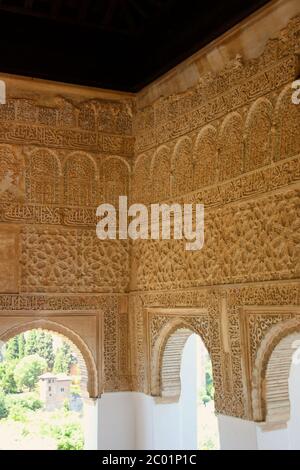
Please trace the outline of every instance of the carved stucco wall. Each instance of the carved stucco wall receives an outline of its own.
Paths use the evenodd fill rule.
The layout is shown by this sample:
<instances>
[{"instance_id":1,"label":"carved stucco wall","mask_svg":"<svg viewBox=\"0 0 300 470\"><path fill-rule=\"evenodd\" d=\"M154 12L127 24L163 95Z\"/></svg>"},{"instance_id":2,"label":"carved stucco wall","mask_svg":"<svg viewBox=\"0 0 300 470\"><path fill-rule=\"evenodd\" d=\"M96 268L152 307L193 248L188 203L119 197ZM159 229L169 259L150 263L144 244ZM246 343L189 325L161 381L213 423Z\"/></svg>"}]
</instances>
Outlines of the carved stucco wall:
<instances>
[{"instance_id":1,"label":"carved stucco wall","mask_svg":"<svg viewBox=\"0 0 300 470\"><path fill-rule=\"evenodd\" d=\"M6 77L7 104L0 106L0 304L1 313L0 335L6 337L15 324L29 323L37 318L43 324L48 321L69 328L72 334L80 336L93 356L97 369L96 393L93 385L89 392L94 396L105 390L121 390L130 388L128 353L128 323L126 295L129 276L129 244L125 241L100 242L95 235L96 207L103 201L114 202L120 194L129 194L131 160L133 153L132 120L133 101L131 97L91 90Z\"/></svg>"},{"instance_id":2,"label":"carved stucco wall","mask_svg":"<svg viewBox=\"0 0 300 470\"><path fill-rule=\"evenodd\" d=\"M12 78L7 78L8 103L0 109L0 336L16 325L36 319L57 322L81 337L92 354L97 370L98 392L120 390L136 390L161 396L161 367L164 362L164 346L176 330L195 332L201 336L212 358L217 412L249 419L253 416L252 394L256 355L263 339L273 325L299 316L299 197L300 157L299 108L291 102L291 83L299 74L299 47L300 17L295 17L278 35L267 42L261 55L254 59L238 57L216 73L202 73L198 83L182 93L166 95L145 107L141 106L139 95L135 97ZM205 203L205 244L200 252L187 252L180 241L98 241L95 232L95 207L102 202L116 202L119 194L129 194L131 201L147 203L164 201Z\"/></svg>"},{"instance_id":3,"label":"carved stucco wall","mask_svg":"<svg viewBox=\"0 0 300 470\"><path fill-rule=\"evenodd\" d=\"M299 315L299 240L300 106L292 104L292 83L299 75L300 16L291 20L286 27L266 43L262 54L247 61L240 55L219 72L202 75L199 83L181 93L168 95L164 86L164 96L143 107L155 93L155 85L138 100L138 112L134 115L135 157L132 177L133 185L132 198L149 204L155 202L205 203L205 241L203 249L197 252L184 251L184 242L139 240L133 243L130 307L132 336L133 382L136 389L165 398L163 366L166 362L172 338L180 344L180 331L198 332L212 356L217 412L249 419L266 419L253 414L252 393L256 354L262 340L273 325ZM180 355L174 354L168 366L177 370Z\"/></svg>"}]
</instances>

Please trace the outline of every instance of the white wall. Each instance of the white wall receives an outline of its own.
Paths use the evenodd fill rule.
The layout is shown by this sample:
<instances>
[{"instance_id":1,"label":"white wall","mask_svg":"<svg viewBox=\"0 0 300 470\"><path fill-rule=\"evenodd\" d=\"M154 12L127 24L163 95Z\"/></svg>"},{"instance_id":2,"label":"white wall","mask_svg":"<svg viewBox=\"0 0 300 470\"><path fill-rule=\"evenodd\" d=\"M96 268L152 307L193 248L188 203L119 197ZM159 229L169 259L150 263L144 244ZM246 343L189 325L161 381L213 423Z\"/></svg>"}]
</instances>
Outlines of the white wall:
<instances>
[{"instance_id":1,"label":"white wall","mask_svg":"<svg viewBox=\"0 0 300 470\"><path fill-rule=\"evenodd\" d=\"M196 339L193 334L188 340L185 346L182 361L182 390L181 397L178 403L168 404L157 404L154 398L141 393L128 392L120 393L106 393L98 400L99 438L99 449L106 449L191 449L195 449L197 442L196 401Z\"/></svg>"},{"instance_id":2,"label":"white wall","mask_svg":"<svg viewBox=\"0 0 300 470\"><path fill-rule=\"evenodd\" d=\"M143 394L136 394L135 405L136 403L136 443L137 449L153 449L157 450L162 449L196 449L197 443L197 414L196 401L197 397L196 368L196 336L192 334L185 344L182 358L181 377L182 386L180 399L178 403L167 404L157 403L154 398Z\"/></svg>"},{"instance_id":3,"label":"white wall","mask_svg":"<svg viewBox=\"0 0 300 470\"><path fill-rule=\"evenodd\" d=\"M258 450L289 450L290 448L289 438L287 429L269 430L264 430L264 428L257 425L257 436Z\"/></svg>"},{"instance_id":4,"label":"white wall","mask_svg":"<svg viewBox=\"0 0 300 470\"><path fill-rule=\"evenodd\" d=\"M220 446L221 450L257 450L256 424L254 422L248 421L233 417L222 415L218 415L219 430L220 442Z\"/></svg>"},{"instance_id":5,"label":"white wall","mask_svg":"<svg viewBox=\"0 0 300 470\"><path fill-rule=\"evenodd\" d=\"M118 450L135 449L135 393L127 392L119 392L115 393L104 393L98 401L99 409L99 450L105 450L109 449L114 450Z\"/></svg>"}]
</instances>

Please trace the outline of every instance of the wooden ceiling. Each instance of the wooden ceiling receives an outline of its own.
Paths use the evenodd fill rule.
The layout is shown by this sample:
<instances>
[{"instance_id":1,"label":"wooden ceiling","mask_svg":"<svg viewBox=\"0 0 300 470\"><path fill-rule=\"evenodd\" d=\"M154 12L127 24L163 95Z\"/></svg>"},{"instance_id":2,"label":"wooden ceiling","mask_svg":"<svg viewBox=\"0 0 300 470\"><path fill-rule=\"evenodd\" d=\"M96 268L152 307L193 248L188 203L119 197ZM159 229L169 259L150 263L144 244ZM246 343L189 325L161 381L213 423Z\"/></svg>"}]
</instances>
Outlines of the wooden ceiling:
<instances>
[{"instance_id":1,"label":"wooden ceiling","mask_svg":"<svg viewBox=\"0 0 300 470\"><path fill-rule=\"evenodd\" d=\"M198 0L0 0L0 72L4 72L90 86L135 92L211 41L267 2L266 0L214 0L213 2Z\"/></svg>"}]
</instances>

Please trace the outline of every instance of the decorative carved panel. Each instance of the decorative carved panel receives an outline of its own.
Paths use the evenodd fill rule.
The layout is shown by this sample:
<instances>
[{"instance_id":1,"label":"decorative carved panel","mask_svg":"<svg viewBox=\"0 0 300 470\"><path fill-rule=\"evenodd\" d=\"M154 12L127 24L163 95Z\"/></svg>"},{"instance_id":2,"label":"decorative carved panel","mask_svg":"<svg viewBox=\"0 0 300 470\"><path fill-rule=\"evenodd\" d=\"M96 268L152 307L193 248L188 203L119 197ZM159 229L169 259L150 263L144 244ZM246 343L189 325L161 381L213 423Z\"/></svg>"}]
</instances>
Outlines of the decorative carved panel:
<instances>
[{"instance_id":1,"label":"decorative carved panel","mask_svg":"<svg viewBox=\"0 0 300 470\"><path fill-rule=\"evenodd\" d=\"M12 225L1 225L0 226L0 292L8 293L13 292L18 292L19 288L19 227Z\"/></svg>"},{"instance_id":2,"label":"decorative carved panel","mask_svg":"<svg viewBox=\"0 0 300 470\"><path fill-rule=\"evenodd\" d=\"M8 100L0 109L0 327L14 317L16 324L32 313L40 321L55 317L62 328L73 329L93 354L97 369L97 392L127 390L159 393L152 370L160 374L160 364L155 347L169 326L196 332L204 339L212 358L217 412L252 420L253 414L251 397L253 373L260 349L271 329L293 316L299 303L299 182L300 178L299 107L291 103L292 83L298 76L300 19L296 16L277 37L269 40L260 56L250 60L238 56L217 72L208 71L204 64L200 82L179 94L166 89L164 96L143 108L140 98L116 93L79 89L62 85L49 86L22 79L8 77ZM202 251L186 252L182 241L175 240L99 241L95 235L96 207L102 202L117 203L119 195L127 195L131 201L149 204L158 202L203 203L205 207L205 242ZM74 319L79 313L85 320Z\"/></svg>"}]
</instances>

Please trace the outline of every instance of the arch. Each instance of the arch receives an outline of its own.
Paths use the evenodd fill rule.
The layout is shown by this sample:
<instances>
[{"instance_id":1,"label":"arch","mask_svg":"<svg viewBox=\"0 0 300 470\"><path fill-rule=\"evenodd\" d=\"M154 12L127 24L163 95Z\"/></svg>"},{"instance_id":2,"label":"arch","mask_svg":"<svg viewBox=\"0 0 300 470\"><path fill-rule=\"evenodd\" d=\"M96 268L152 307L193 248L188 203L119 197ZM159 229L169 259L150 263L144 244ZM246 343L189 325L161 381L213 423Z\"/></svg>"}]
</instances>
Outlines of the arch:
<instances>
[{"instance_id":1,"label":"arch","mask_svg":"<svg viewBox=\"0 0 300 470\"><path fill-rule=\"evenodd\" d=\"M192 191L193 187L193 169L192 146L192 141L188 135L179 139L175 146L172 158L171 166L172 176L173 174L172 183L172 187L171 191L172 195L181 195Z\"/></svg>"},{"instance_id":2,"label":"arch","mask_svg":"<svg viewBox=\"0 0 300 470\"><path fill-rule=\"evenodd\" d=\"M102 172L104 193L105 203L110 203L118 206L119 200L119 196L125 196L129 194L129 189L130 167L127 161L121 157L115 156L108 156L102 163Z\"/></svg>"},{"instance_id":3,"label":"arch","mask_svg":"<svg viewBox=\"0 0 300 470\"><path fill-rule=\"evenodd\" d=\"M188 338L194 333L200 336L208 352L207 340L202 333L192 326L188 320L186 321L180 318L168 322L162 329L155 343L152 351L151 366L151 395L162 398L164 402L178 402L181 392L181 384L180 373L182 352Z\"/></svg>"},{"instance_id":4,"label":"arch","mask_svg":"<svg viewBox=\"0 0 300 470\"><path fill-rule=\"evenodd\" d=\"M265 98L258 98L252 105L248 112L245 124L244 141L245 139L245 164L244 171L251 171L262 166L269 164L272 160L273 139L272 138L272 121L273 107L270 101Z\"/></svg>"},{"instance_id":5,"label":"arch","mask_svg":"<svg viewBox=\"0 0 300 470\"><path fill-rule=\"evenodd\" d=\"M104 159L103 162L104 163L111 160L117 160L119 161L126 166L127 170L130 175L131 171L131 167L127 160L122 157L117 155L112 155L114 156L109 156Z\"/></svg>"},{"instance_id":6,"label":"arch","mask_svg":"<svg viewBox=\"0 0 300 470\"><path fill-rule=\"evenodd\" d=\"M153 200L158 201L167 200L170 196L171 167L170 156L170 151L168 147L162 144L156 151L152 158L151 165L150 175L152 191L153 191Z\"/></svg>"},{"instance_id":7,"label":"arch","mask_svg":"<svg viewBox=\"0 0 300 470\"><path fill-rule=\"evenodd\" d=\"M285 426L290 416L290 408L288 382L293 355L299 344L295 345L295 341L300 339L300 318L292 318L276 325L271 328L263 339L257 352L256 358L252 373L252 399L253 417L254 421L263 422L279 427Z\"/></svg>"},{"instance_id":8,"label":"arch","mask_svg":"<svg viewBox=\"0 0 300 470\"><path fill-rule=\"evenodd\" d=\"M61 201L60 189L61 165L58 157L56 153L47 149L36 149L28 154L26 161L26 167L25 186L27 199L29 202L45 204L59 204Z\"/></svg>"},{"instance_id":9,"label":"arch","mask_svg":"<svg viewBox=\"0 0 300 470\"><path fill-rule=\"evenodd\" d=\"M81 156L89 160L90 164L93 166L94 170L94 178L97 179L98 179L98 171L97 164L93 156L90 154L86 152L82 151L73 151L75 152L71 152L66 158L64 158L63 164L63 168L65 168L68 161L75 157L77 157Z\"/></svg>"},{"instance_id":10,"label":"arch","mask_svg":"<svg viewBox=\"0 0 300 470\"><path fill-rule=\"evenodd\" d=\"M94 206L98 201L96 200L97 192L96 185L98 178L98 172L97 165L93 157L87 153L78 151L72 153L64 160L64 201L66 205L73 206Z\"/></svg>"},{"instance_id":11,"label":"arch","mask_svg":"<svg viewBox=\"0 0 300 470\"><path fill-rule=\"evenodd\" d=\"M72 346L76 348L79 352L85 365L87 373L87 378L85 373L84 378L87 382L87 390L90 398L98 398L98 377L96 365L92 354L85 342L81 339L79 335L72 330L54 321L45 319L37 319L28 321L16 326L9 328L0 334L0 341L6 342L13 337L32 329L41 329L61 335L68 341L72 343ZM84 374L84 367L81 361L81 365Z\"/></svg>"},{"instance_id":12,"label":"arch","mask_svg":"<svg viewBox=\"0 0 300 470\"><path fill-rule=\"evenodd\" d=\"M300 106L292 103L292 95L293 91L292 82L285 86L279 95L275 106L274 121L276 135L275 154L275 159L277 160L291 157L300 153L300 135L299 131L300 115Z\"/></svg>"},{"instance_id":13,"label":"arch","mask_svg":"<svg viewBox=\"0 0 300 470\"><path fill-rule=\"evenodd\" d=\"M150 167L151 161L149 156L145 154L140 154L137 158L134 165L132 177L132 194L133 202L140 203L150 203L150 176L149 178L150 171Z\"/></svg>"},{"instance_id":14,"label":"arch","mask_svg":"<svg viewBox=\"0 0 300 470\"><path fill-rule=\"evenodd\" d=\"M215 127L211 125L208 125L202 128L197 137L194 147L193 154L194 168L193 183L194 189L198 189L201 187L217 183L218 176L218 163L217 140L217 132Z\"/></svg>"},{"instance_id":15,"label":"arch","mask_svg":"<svg viewBox=\"0 0 300 470\"><path fill-rule=\"evenodd\" d=\"M242 139L243 131L243 123L241 115L237 112L233 112L226 116L222 123L218 140L219 158L219 179L222 181L233 178L241 174L242 170L243 156L243 143Z\"/></svg>"}]
</instances>

